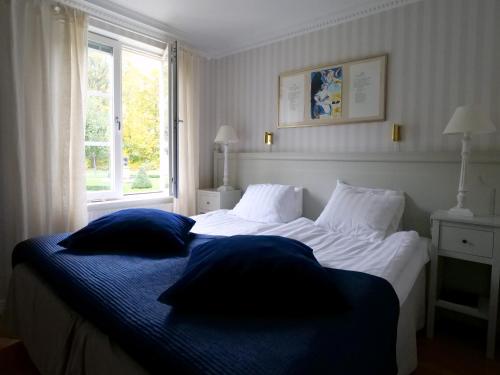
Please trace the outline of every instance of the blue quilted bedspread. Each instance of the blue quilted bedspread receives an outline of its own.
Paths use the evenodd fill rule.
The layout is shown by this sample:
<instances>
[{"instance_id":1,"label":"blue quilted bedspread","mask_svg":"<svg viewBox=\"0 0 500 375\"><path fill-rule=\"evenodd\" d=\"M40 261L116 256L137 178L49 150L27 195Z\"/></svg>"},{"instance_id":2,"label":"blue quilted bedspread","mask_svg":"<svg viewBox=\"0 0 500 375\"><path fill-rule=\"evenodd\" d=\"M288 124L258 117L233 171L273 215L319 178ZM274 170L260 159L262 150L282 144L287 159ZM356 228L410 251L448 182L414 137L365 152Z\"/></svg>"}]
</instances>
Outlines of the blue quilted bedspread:
<instances>
[{"instance_id":1,"label":"blue quilted bedspread","mask_svg":"<svg viewBox=\"0 0 500 375\"><path fill-rule=\"evenodd\" d=\"M106 248L99 252L85 253L63 249L56 244L67 235L61 234L30 239L19 244L13 252L13 266L25 262L38 272L71 307L106 333L146 369L153 373L186 374L376 374L390 375L397 373L395 349L399 311L398 299L391 285L381 278L357 272L329 269L328 273L348 300L350 307L327 317L291 318L277 318L222 316L180 313L157 301L158 296L179 278L189 257L169 257L145 253L106 253ZM215 238L209 236L193 235L188 248Z\"/></svg>"}]
</instances>

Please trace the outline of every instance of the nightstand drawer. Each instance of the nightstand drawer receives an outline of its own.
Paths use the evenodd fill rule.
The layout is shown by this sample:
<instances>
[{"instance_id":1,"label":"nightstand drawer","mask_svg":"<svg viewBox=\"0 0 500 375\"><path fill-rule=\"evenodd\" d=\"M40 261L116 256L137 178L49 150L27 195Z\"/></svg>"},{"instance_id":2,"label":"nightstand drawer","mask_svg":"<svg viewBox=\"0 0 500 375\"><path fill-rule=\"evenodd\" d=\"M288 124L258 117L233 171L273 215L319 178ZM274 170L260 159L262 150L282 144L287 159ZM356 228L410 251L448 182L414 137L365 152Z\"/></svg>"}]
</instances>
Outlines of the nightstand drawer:
<instances>
[{"instance_id":1,"label":"nightstand drawer","mask_svg":"<svg viewBox=\"0 0 500 375\"><path fill-rule=\"evenodd\" d=\"M439 249L491 258L493 253L493 241L494 233L491 231L476 229L469 229L458 227L442 225L441 229L439 245Z\"/></svg>"},{"instance_id":2,"label":"nightstand drawer","mask_svg":"<svg viewBox=\"0 0 500 375\"><path fill-rule=\"evenodd\" d=\"M220 196L218 193L200 192L199 191L198 198L198 206L200 211L205 212L216 210L220 208Z\"/></svg>"}]
</instances>

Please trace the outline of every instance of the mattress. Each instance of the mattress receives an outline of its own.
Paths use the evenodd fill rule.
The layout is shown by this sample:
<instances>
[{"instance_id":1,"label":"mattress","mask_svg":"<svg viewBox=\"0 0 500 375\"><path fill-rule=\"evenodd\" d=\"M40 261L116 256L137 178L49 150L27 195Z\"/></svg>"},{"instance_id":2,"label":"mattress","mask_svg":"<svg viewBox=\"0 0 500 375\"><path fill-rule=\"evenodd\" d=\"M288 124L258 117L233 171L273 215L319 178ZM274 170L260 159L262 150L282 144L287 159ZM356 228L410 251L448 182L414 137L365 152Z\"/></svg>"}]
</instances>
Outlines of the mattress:
<instances>
[{"instance_id":1,"label":"mattress","mask_svg":"<svg viewBox=\"0 0 500 375\"><path fill-rule=\"evenodd\" d=\"M420 272L429 259L428 250L429 243L428 239L420 237L415 231L400 231L389 236L382 242L372 242L362 241L339 233L326 230L318 226L311 220L303 217L286 224L266 223L260 223L243 219L231 214L231 210L217 210L204 215L194 216L196 223L191 232L195 233L227 236L241 234L266 235L276 235L295 239L302 242L312 248L317 259L324 267L356 271L384 278L392 285L402 306L407 297Z\"/></svg>"}]
</instances>

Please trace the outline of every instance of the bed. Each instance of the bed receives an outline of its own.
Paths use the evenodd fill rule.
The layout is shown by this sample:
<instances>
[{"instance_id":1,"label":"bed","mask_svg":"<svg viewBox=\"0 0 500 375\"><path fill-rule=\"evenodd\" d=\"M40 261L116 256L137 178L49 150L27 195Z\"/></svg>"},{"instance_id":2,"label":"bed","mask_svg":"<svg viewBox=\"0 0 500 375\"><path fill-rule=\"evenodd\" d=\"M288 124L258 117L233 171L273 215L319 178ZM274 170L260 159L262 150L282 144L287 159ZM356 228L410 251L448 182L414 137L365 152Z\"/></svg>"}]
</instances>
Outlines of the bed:
<instances>
[{"instance_id":1,"label":"bed","mask_svg":"<svg viewBox=\"0 0 500 375\"><path fill-rule=\"evenodd\" d=\"M257 221L237 216L235 211L222 210L195 217L196 223L191 231L189 249L218 237L243 234L287 237L299 241L312 249L316 258L343 292L342 298L349 302L350 310L323 318L303 319L221 316L194 313L183 315L157 301L158 295L182 273L189 256L161 257L144 254L110 254L106 252L83 254L59 247L56 243L68 234L31 239L18 245L13 255L14 269L5 316L8 326L15 335L22 338L34 362L42 373L53 374L66 373L88 374L121 373L253 373L257 374L294 373L340 373L407 374L416 368L416 330L422 323L424 284L424 266L427 261L427 241L413 232L395 232L382 241L368 241L328 230L303 217L283 223Z\"/></svg>"},{"instance_id":2,"label":"bed","mask_svg":"<svg viewBox=\"0 0 500 375\"><path fill-rule=\"evenodd\" d=\"M398 297L400 305L400 315L398 324L397 355L399 374L410 374L417 366L416 332L425 326L425 295L426 265L429 260L430 239L418 236L414 231L398 232L389 237L382 243L375 244L358 241L328 232L314 225L314 221L303 217L286 224L266 224L244 220L232 214L230 210L219 210L195 217L196 223L192 230L198 233L228 236L237 234L278 235L299 240L312 248L316 257L323 266L363 272L384 278L392 285ZM392 255L388 261L388 254Z\"/></svg>"},{"instance_id":3,"label":"bed","mask_svg":"<svg viewBox=\"0 0 500 375\"><path fill-rule=\"evenodd\" d=\"M138 348L124 346L121 340L117 340L115 335L106 335L106 327L102 327L102 319L88 311L75 309L75 302L68 302L68 295L54 289L54 280L50 280L26 261L20 261L28 255L20 256L20 260L14 270L6 316L9 326L17 336L22 337L31 356L42 373L77 373L96 374L109 372L127 374L145 373L152 370L143 364L148 362L129 353L137 353ZM327 253L326 248L337 244L337 254L353 248L352 240L342 244L345 239L329 235L314 227L314 222L301 218L286 224L265 224L239 219L225 209L194 218L198 221L192 231L199 234L201 242L211 237L202 234L219 235L256 234L280 235L298 239L311 246L319 260L327 265L371 274L387 279L395 289L401 307L398 325L397 352L399 373L409 373L416 365L415 331L418 326L422 306L423 280L423 266L427 259L426 240L409 235L402 249L394 248L394 261L392 267L382 267L376 256L361 263L357 257L365 258L368 252L376 254L378 246L366 247L355 256L322 257L322 253ZM61 238L52 236L35 241L35 247L54 250L54 243ZM253 369L255 373L266 373L263 369ZM320 236L330 237L329 242ZM391 244L396 238L389 238ZM339 263L333 264L335 257ZM174 373L181 371L177 368Z\"/></svg>"}]
</instances>

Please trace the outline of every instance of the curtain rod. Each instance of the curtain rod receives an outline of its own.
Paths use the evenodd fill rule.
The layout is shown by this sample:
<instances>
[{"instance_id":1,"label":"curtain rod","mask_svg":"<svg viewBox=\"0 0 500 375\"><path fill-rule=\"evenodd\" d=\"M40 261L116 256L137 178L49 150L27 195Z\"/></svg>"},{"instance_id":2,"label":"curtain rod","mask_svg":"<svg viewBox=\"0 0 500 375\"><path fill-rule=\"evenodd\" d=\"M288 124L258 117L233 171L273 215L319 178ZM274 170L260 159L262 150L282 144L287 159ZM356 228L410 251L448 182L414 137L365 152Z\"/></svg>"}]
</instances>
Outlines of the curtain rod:
<instances>
[{"instance_id":1,"label":"curtain rod","mask_svg":"<svg viewBox=\"0 0 500 375\"><path fill-rule=\"evenodd\" d=\"M162 29L131 18L113 11L104 8L95 4L81 0L58 0L57 3L63 4L69 6L87 13L90 19L94 19L98 21L103 22L128 32L135 33L140 36L164 43L170 43L178 39L176 36Z\"/></svg>"},{"instance_id":2,"label":"curtain rod","mask_svg":"<svg viewBox=\"0 0 500 375\"><path fill-rule=\"evenodd\" d=\"M158 38L142 32L135 30L131 30L130 28L122 26L104 19L89 14L89 21L92 26L99 28L99 24L103 24L111 26L112 28L119 29L123 31L128 34L132 34L136 35L142 39L148 40L165 45L172 41ZM95 21L94 25L92 21ZM126 34L122 36L127 36Z\"/></svg>"},{"instance_id":3,"label":"curtain rod","mask_svg":"<svg viewBox=\"0 0 500 375\"><path fill-rule=\"evenodd\" d=\"M58 0L54 2L69 6L82 11L88 14L89 18L97 21L106 23L114 27L120 28L125 31L137 34L137 35L162 43L171 43L175 41L179 41L185 49L207 59L211 59L210 55L203 51L193 47L183 38L179 37L172 33L158 27L145 23L95 4L82 0Z\"/></svg>"}]
</instances>

